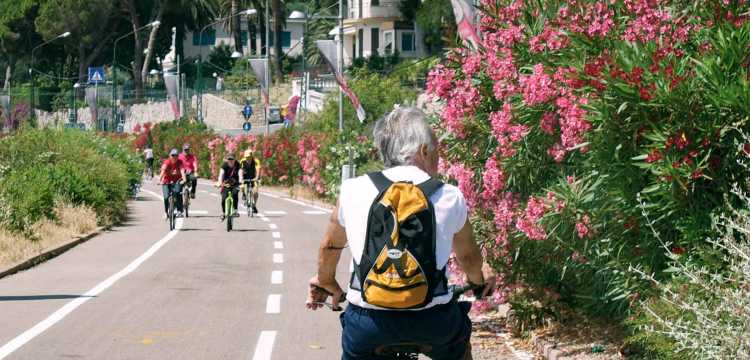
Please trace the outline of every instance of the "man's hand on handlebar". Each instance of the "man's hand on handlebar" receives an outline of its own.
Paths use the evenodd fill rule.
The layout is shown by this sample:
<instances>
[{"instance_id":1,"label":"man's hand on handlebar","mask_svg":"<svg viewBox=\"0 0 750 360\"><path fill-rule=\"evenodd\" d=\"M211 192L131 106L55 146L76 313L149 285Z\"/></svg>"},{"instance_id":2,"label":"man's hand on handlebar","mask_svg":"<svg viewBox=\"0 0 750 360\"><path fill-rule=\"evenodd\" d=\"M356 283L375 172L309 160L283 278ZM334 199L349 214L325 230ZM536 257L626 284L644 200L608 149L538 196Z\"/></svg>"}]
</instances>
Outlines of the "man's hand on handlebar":
<instances>
[{"instance_id":1,"label":"man's hand on handlebar","mask_svg":"<svg viewBox=\"0 0 750 360\"><path fill-rule=\"evenodd\" d=\"M491 266L485 262L482 267L482 272L484 280L485 280L484 285L484 290L482 294L482 298L491 295L495 290L497 286L497 274L495 270Z\"/></svg>"},{"instance_id":2,"label":"man's hand on handlebar","mask_svg":"<svg viewBox=\"0 0 750 360\"><path fill-rule=\"evenodd\" d=\"M308 297L306 301L306 307L311 310L316 310L327 305L326 301L330 296L331 298L330 308L334 311L341 311L342 309L339 305L339 303L345 301L345 294L337 282L328 283L321 283L315 275L309 283Z\"/></svg>"}]
</instances>

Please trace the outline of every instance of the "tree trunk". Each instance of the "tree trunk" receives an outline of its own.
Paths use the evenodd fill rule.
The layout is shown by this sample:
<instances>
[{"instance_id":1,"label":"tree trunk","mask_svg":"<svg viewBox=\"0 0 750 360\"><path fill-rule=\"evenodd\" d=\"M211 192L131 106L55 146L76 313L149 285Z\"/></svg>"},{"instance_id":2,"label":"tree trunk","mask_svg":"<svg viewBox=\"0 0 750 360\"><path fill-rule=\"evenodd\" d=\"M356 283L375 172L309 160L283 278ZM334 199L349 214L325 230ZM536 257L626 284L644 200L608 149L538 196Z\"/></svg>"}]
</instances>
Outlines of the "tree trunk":
<instances>
[{"instance_id":1,"label":"tree trunk","mask_svg":"<svg viewBox=\"0 0 750 360\"><path fill-rule=\"evenodd\" d=\"M6 68L6 70L4 84L3 90L7 92L10 92L10 85L12 73L12 58L8 58L9 63Z\"/></svg>"},{"instance_id":2,"label":"tree trunk","mask_svg":"<svg viewBox=\"0 0 750 360\"><path fill-rule=\"evenodd\" d=\"M139 32L135 32L134 37L133 72L133 83L135 91L135 99L142 99L144 91L143 92L144 83L141 77L141 70L143 66L143 61L142 40ZM125 9L128 14L134 31L140 27L140 21L134 0L129 0L125 2ZM123 97L126 97L123 92Z\"/></svg>"},{"instance_id":3,"label":"tree trunk","mask_svg":"<svg viewBox=\"0 0 750 360\"><path fill-rule=\"evenodd\" d=\"M141 71L141 79L144 83L148 80L150 62L153 57L154 48L159 27L158 25L151 27L147 46L147 50ZM155 17L152 21L162 21L163 12L165 7L162 1L158 1L155 5L157 7L154 12Z\"/></svg>"},{"instance_id":4,"label":"tree trunk","mask_svg":"<svg viewBox=\"0 0 750 360\"><path fill-rule=\"evenodd\" d=\"M231 16L230 23L230 30L234 40L234 45L235 51L242 53L243 51L243 45L241 35L241 20L239 15ZM239 8L239 0L231 0L231 14L236 14L240 11Z\"/></svg>"},{"instance_id":5,"label":"tree trunk","mask_svg":"<svg viewBox=\"0 0 750 360\"><path fill-rule=\"evenodd\" d=\"M275 77L274 81L278 82L282 81L282 57L283 57L281 40L283 27L282 26L281 0L272 0L272 8L274 23L273 21L274 51L275 70L274 68Z\"/></svg>"}]
</instances>

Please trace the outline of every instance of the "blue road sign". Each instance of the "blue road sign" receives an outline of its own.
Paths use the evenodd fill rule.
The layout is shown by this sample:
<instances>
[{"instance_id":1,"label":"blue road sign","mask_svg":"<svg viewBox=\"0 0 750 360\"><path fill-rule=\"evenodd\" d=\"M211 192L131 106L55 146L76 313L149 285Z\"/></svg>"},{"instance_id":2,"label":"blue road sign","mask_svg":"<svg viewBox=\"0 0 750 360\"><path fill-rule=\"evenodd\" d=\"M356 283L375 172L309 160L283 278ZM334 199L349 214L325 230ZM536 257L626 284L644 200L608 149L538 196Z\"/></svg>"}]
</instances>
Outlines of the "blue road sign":
<instances>
[{"instance_id":1,"label":"blue road sign","mask_svg":"<svg viewBox=\"0 0 750 360\"><path fill-rule=\"evenodd\" d=\"M102 67L89 67L88 70L88 80L89 84L101 84L105 83L105 75L104 68Z\"/></svg>"},{"instance_id":2,"label":"blue road sign","mask_svg":"<svg viewBox=\"0 0 750 360\"><path fill-rule=\"evenodd\" d=\"M250 131L252 126L250 122L245 122L243 125L243 130L247 132L249 132Z\"/></svg>"},{"instance_id":3,"label":"blue road sign","mask_svg":"<svg viewBox=\"0 0 750 360\"><path fill-rule=\"evenodd\" d=\"M242 111L242 113L246 120L250 118L252 116L253 112L252 106L250 104L246 104L248 105L245 105Z\"/></svg>"}]
</instances>

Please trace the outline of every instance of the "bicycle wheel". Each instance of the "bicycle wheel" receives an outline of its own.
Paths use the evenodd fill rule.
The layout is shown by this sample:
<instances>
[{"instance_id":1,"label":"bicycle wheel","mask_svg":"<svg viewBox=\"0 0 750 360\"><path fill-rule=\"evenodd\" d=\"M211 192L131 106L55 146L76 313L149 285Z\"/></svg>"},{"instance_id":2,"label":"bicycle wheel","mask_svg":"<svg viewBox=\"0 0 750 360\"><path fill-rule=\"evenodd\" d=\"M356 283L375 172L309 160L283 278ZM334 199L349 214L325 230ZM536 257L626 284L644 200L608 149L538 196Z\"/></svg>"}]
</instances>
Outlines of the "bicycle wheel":
<instances>
[{"instance_id":1,"label":"bicycle wheel","mask_svg":"<svg viewBox=\"0 0 750 360\"><path fill-rule=\"evenodd\" d=\"M232 229L233 223L232 225L234 215L233 210L233 202L231 192L227 197L226 201L225 202L225 215L227 223L226 225L227 227L226 229L229 233ZM228 190L226 191L230 191L232 190Z\"/></svg>"},{"instance_id":2,"label":"bicycle wheel","mask_svg":"<svg viewBox=\"0 0 750 360\"><path fill-rule=\"evenodd\" d=\"M183 191L182 198L183 196L183 206L184 214L185 218L189 217L190 197L190 192L189 187L186 186Z\"/></svg>"},{"instance_id":3,"label":"bicycle wheel","mask_svg":"<svg viewBox=\"0 0 750 360\"><path fill-rule=\"evenodd\" d=\"M170 195L169 198L168 214L169 226L170 231L174 230L175 226L175 220L174 197Z\"/></svg>"},{"instance_id":4,"label":"bicycle wheel","mask_svg":"<svg viewBox=\"0 0 750 360\"><path fill-rule=\"evenodd\" d=\"M251 191L248 197L249 197L250 200L249 201L249 205L247 206L247 210L250 217L254 217L255 211L254 213L255 203L254 195Z\"/></svg>"}]
</instances>

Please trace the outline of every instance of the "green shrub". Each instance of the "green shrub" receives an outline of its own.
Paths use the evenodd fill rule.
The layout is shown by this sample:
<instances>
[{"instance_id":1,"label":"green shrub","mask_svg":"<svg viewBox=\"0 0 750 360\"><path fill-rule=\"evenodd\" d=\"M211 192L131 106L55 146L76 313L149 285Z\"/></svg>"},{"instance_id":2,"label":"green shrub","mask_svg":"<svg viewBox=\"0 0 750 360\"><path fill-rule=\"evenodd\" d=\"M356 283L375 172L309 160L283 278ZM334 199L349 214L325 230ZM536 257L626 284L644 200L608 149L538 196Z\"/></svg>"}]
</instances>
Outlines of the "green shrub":
<instances>
[{"instance_id":1,"label":"green shrub","mask_svg":"<svg viewBox=\"0 0 750 360\"><path fill-rule=\"evenodd\" d=\"M55 219L54 205L59 199L74 205L85 205L95 209L101 223L118 219L124 214L126 201L138 184L142 167L140 160L123 139L101 137L94 134L75 130L44 130L24 130L0 140L0 226L12 231L28 233L32 224L44 218Z\"/></svg>"}]
</instances>

